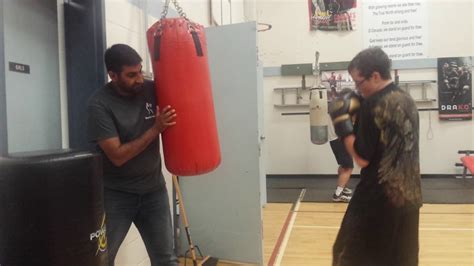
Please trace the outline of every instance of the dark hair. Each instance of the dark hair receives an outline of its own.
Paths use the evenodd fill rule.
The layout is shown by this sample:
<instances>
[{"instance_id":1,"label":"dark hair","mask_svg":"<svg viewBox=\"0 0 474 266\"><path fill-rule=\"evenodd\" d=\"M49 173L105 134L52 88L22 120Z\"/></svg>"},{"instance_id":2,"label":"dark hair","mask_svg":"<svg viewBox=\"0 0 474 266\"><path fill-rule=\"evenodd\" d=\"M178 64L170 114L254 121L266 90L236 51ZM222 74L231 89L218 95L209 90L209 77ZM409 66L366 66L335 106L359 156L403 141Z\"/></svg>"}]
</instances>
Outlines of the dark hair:
<instances>
[{"instance_id":1,"label":"dark hair","mask_svg":"<svg viewBox=\"0 0 474 266\"><path fill-rule=\"evenodd\" d=\"M134 49L127 45L123 44L116 44L108 48L105 52L104 59L107 71L111 71L117 73L121 72L123 66L134 66L140 64L142 61L142 59L138 53Z\"/></svg>"},{"instance_id":2,"label":"dark hair","mask_svg":"<svg viewBox=\"0 0 474 266\"><path fill-rule=\"evenodd\" d=\"M348 71L351 72L354 70L357 70L361 73L359 74L368 80L374 72L380 73L381 77L386 80L391 78L391 72L390 74L391 66L391 61L386 53L379 47L372 47L361 51L353 58L348 67Z\"/></svg>"}]
</instances>

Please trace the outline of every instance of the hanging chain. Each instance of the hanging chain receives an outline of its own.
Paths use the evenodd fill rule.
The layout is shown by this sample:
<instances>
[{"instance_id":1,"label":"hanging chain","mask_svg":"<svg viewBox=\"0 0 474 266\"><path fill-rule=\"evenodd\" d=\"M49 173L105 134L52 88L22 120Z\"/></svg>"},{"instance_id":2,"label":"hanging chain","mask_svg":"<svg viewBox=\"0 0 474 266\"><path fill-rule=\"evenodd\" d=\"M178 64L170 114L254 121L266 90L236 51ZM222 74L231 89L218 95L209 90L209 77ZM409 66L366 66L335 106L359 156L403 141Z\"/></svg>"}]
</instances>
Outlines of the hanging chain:
<instances>
[{"instance_id":1,"label":"hanging chain","mask_svg":"<svg viewBox=\"0 0 474 266\"><path fill-rule=\"evenodd\" d=\"M166 0L163 8L161 14L161 19L164 19L166 16L168 11L169 5L170 0Z\"/></svg>"},{"instance_id":2,"label":"hanging chain","mask_svg":"<svg viewBox=\"0 0 474 266\"><path fill-rule=\"evenodd\" d=\"M179 5L177 1L178 0L171 0L175 6L177 11L180 16L181 17L185 19L186 20L188 20L187 16L185 12L183 10Z\"/></svg>"},{"instance_id":3,"label":"hanging chain","mask_svg":"<svg viewBox=\"0 0 474 266\"><path fill-rule=\"evenodd\" d=\"M183 18L187 21L189 21L186 14L178 3L177 0L166 0L164 7L161 14L161 19L164 19L166 16L168 12L170 1L171 1L176 8L177 13L178 11L179 16Z\"/></svg>"},{"instance_id":4,"label":"hanging chain","mask_svg":"<svg viewBox=\"0 0 474 266\"><path fill-rule=\"evenodd\" d=\"M326 88L322 85L321 80L321 74L319 62L319 51L316 51L315 54L315 66L313 70L313 74L315 77L315 81L313 87L313 88L322 89Z\"/></svg>"},{"instance_id":5,"label":"hanging chain","mask_svg":"<svg viewBox=\"0 0 474 266\"><path fill-rule=\"evenodd\" d=\"M169 8L170 2L175 6L178 13L180 17L187 21L188 32L195 32L197 28L197 26L195 23L188 19L186 14L178 3L177 0L166 0L165 4L162 11L160 21L166 18L167 13ZM161 35L162 32L161 27L161 25L155 34Z\"/></svg>"},{"instance_id":6,"label":"hanging chain","mask_svg":"<svg viewBox=\"0 0 474 266\"><path fill-rule=\"evenodd\" d=\"M431 115L431 111L428 111L429 117L429 127L427 133L427 138L428 140L432 140L434 136L433 134L432 125Z\"/></svg>"}]
</instances>

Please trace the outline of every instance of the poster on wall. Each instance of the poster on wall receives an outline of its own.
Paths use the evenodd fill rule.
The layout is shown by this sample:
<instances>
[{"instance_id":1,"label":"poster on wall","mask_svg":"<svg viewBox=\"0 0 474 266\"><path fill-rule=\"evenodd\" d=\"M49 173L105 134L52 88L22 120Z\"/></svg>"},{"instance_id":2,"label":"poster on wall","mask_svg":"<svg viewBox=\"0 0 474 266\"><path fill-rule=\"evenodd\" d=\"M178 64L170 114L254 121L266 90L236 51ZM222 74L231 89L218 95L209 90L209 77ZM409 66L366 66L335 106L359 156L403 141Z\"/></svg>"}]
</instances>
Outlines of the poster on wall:
<instances>
[{"instance_id":1,"label":"poster on wall","mask_svg":"<svg viewBox=\"0 0 474 266\"><path fill-rule=\"evenodd\" d=\"M363 25L363 39L365 48L374 47L381 47L392 60L399 60L421 58L428 58L427 51L428 42L427 38L429 30L428 17L428 5L427 0L365 0L362 7Z\"/></svg>"},{"instance_id":2,"label":"poster on wall","mask_svg":"<svg viewBox=\"0 0 474 266\"><path fill-rule=\"evenodd\" d=\"M339 71L323 71L321 77L321 84L327 88L328 94L328 100L330 101L334 99L341 91L346 88L355 89L355 85L350 75L347 70L341 70Z\"/></svg>"},{"instance_id":3,"label":"poster on wall","mask_svg":"<svg viewBox=\"0 0 474 266\"><path fill-rule=\"evenodd\" d=\"M310 23L310 30L337 31L350 31L354 30L355 24L355 19L356 15L355 10L357 0L308 0Z\"/></svg>"},{"instance_id":4,"label":"poster on wall","mask_svg":"<svg viewBox=\"0 0 474 266\"><path fill-rule=\"evenodd\" d=\"M438 82L439 116L440 120L472 120L472 57L452 57L450 58L438 58L437 64L438 68Z\"/></svg>"}]
</instances>

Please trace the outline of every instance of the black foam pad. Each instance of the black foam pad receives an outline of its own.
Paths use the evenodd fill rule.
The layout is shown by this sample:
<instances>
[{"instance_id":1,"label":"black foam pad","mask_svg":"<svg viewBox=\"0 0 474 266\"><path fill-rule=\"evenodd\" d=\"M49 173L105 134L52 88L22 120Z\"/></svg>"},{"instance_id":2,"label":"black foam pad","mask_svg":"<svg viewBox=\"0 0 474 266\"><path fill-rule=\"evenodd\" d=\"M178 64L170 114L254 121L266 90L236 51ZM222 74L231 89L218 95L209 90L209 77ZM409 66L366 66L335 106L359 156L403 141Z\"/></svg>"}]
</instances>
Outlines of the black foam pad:
<instances>
[{"instance_id":1,"label":"black foam pad","mask_svg":"<svg viewBox=\"0 0 474 266\"><path fill-rule=\"evenodd\" d=\"M0 265L106 265L107 262L103 199L102 162L100 155L83 151L57 150L40 152L11 154L7 157L0 157Z\"/></svg>"}]
</instances>

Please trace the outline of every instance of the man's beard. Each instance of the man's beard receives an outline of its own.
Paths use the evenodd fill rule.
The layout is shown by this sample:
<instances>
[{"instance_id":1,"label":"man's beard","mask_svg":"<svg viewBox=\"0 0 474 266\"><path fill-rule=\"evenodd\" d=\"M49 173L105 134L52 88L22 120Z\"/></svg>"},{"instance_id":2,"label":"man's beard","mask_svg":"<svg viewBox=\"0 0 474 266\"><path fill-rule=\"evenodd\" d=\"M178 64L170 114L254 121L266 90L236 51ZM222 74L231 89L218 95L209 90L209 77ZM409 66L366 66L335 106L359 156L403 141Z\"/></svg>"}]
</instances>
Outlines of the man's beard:
<instances>
[{"instance_id":1,"label":"man's beard","mask_svg":"<svg viewBox=\"0 0 474 266\"><path fill-rule=\"evenodd\" d=\"M144 87L143 84L139 85L127 86L126 85L122 83L118 83L117 86L122 93L122 94L130 96L135 96L141 93L142 93Z\"/></svg>"}]
</instances>

